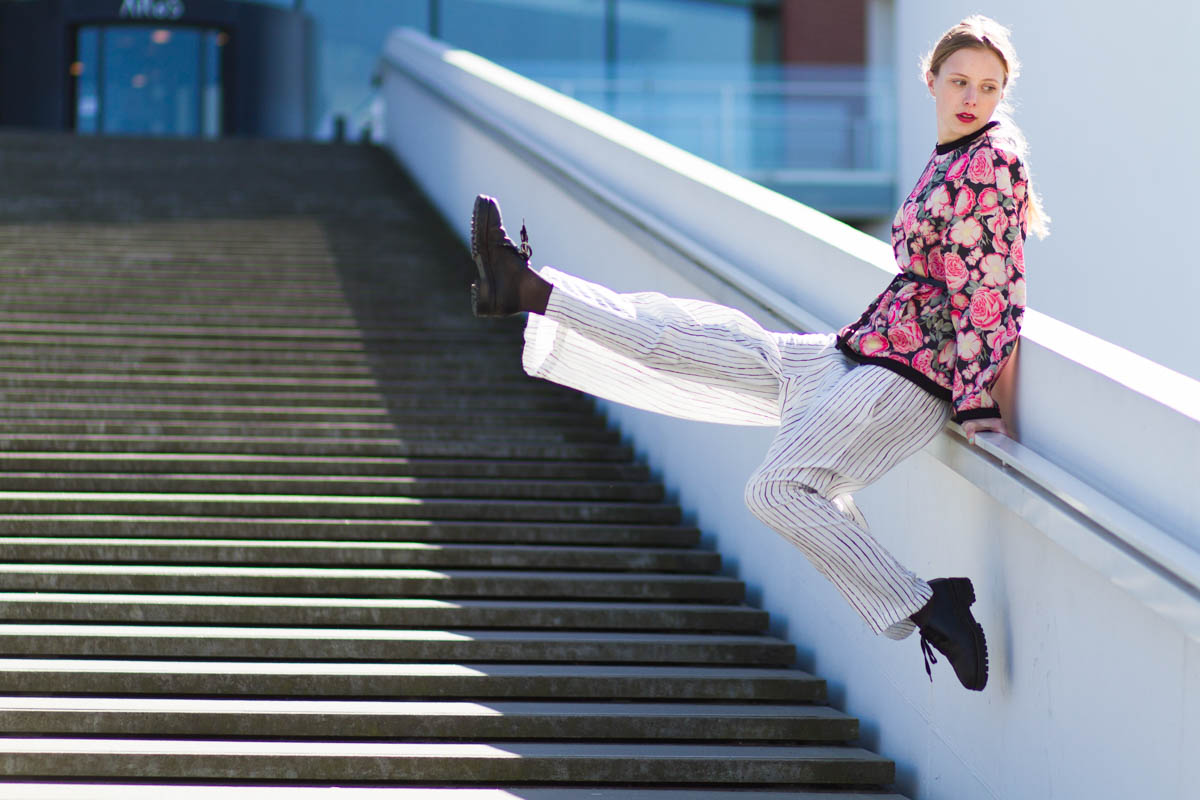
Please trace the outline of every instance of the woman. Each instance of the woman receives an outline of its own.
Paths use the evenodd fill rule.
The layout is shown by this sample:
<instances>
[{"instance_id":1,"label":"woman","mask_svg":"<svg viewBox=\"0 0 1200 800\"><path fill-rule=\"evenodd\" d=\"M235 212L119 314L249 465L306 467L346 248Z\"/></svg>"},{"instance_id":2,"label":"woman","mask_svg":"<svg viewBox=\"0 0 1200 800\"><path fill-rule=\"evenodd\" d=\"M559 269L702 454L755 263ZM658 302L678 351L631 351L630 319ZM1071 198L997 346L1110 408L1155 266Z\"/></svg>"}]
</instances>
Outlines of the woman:
<instances>
[{"instance_id":1,"label":"woman","mask_svg":"<svg viewBox=\"0 0 1200 800\"><path fill-rule=\"evenodd\" d=\"M901 272L855 322L832 334L769 333L740 312L714 304L647 293L620 294L545 266L538 274L528 267L531 250L523 227L519 247L506 236L495 200L477 197L472 220L472 248L480 278L471 291L477 316L501 316L528 311L524 365L528 373L624 403L685 418L727 423L779 425L779 432L746 489L746 503L757 517L796 544L876 632L900 640L919 628L927 673L936 649L947 657L965 688L982 691L989 676L985 635L970 610L976 596L969 578L922 580L897 562L872 536L850 496L930 441L950 418L960 423L971 442L978 431L1007 432L990 390L1015 345L1024 307L1023 239L1030 229L1044 236L1046 219L1030 186L1020 133L1001 111L1002 101L1018 70L1006 29L986 17L972 16L947 31L923 63L924 78L935 103L938 141L925 170L895 217L891 240Z\"/></svg>"}]
</instances>

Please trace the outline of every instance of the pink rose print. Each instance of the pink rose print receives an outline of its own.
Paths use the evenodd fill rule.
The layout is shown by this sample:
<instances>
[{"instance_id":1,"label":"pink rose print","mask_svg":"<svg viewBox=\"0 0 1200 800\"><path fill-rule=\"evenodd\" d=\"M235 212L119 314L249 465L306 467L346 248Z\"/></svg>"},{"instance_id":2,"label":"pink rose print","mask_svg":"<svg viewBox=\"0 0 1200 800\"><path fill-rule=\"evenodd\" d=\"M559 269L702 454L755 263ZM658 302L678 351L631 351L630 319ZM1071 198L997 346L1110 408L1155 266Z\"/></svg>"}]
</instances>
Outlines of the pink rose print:
<instances>
[{"instance_id":1,"label":"pink rose print","mask_svg":"<svg viewBox=\"0 0 1200 800\"><path fill-rule=\"evenodd\" d=\"M974 154L967 171L967 177L971 182L983 184L990 184L997 181L997 174L993 165L993 151L988 148L982 148Z\"/></svg>"},{"instance_id":2,"label":"pink rose print","mask_svg":"<svg viewBox=\"0 0 1200 800\"><path fill-rule=\"evenodd\" d=\"M1017 338L1017 332L1011 320L1004 326L998 329L986 337L988 345L992 350L1000 350L1007 344L1013 341Z\"/></svg>"},{"instance_id":3,"label":"pink rose print","mask_svg":"<svg viewBox=\"0 0 1200 800\"><path fill-rule=\"evenodd\" d=\"M969 159L968 155L964 154L957 159L950 167L946 175L946 181L957 181L966 171L968 165Z\"/></svg>"},{"instance_id":4,"label":"pink rose print","mask_svg":"<svg viewBox=\"0 0 1200 800\"><path fill-rule=\"evenodd\" d=\"M924 256L920 255L912 255L909 266L909 271L917 275L923 276L927 276L926 267L926 260Z\"/></svg>"},{"instance_id":5,"label":"pink rose print","mask_svg":"<svg viewBox=\"0 0 1200 800\"><path fill-rule=\"evenodd\" d=\"M1001 294L990 289L980 287L973 294L970 301L969 312L975 327L984 330L991 330L998 326L1006 306Z\"/></svg>"},{"instance_id":6,"label":"pink rose print","mask_svg":"<svg viewBox=\"0 0 1200 800\"><path fill-rule=\"evenodd\" d=\"M1002 236L1009 226L1009 220L1007 215L1002 213L993 214L987 218L987 223L988 227L996 237ZM998 245L998 240L994 239L993 243Z\"/></svg>"},{"instance_id":7,"label":"pink rose print","mask_svg":"<svg viewBox=\"0 0 1200 800\"><path fill-rule=\"evenodd\" d=\"M1006 241L1002 238L993 238L992 242L995 252L1006 256L1009 252L1009 247Z\"/></svg>"},{"instance_id":8,"label":"pink rose print","mask_svg":"<svg viewBox=\"0 0 1200 800\"><path fill-rule=\"evenodd\" d=\"M955 198L954 211L955 216L964 216L970 211L975 201L975 193L968 187L963 187Z\"/></svg>"},{"instance_id":9,"label":"pink rose print","mask_svg":"<svg viewBox=\"0 0 1200 800\"><path fill-rule=\"evenodd\" d=\"M931 163L927 168L920 178L910 197L916 197L928 184L937 165Z\"/></svg>"},{"instance_id":10,"label":"pink rose print","mask_svg":"<svg viewBox=\"0 0 1200 800\"><path fill-rule=\"evenodd\" d=\"M982 346L982 342L979 336L973 331L966 331L958 338L958 355L960 359L968 361L975 359L980 353Z\"/></svg>"},{"instance_id":11,"label":"pink rose print","mask_svg":"<svg viewBox=\"0 0 1200 800\"><path fill-rule=\"evenodd\" d=\"M943 259L944 280L946 281L948 289L952 292L959 292L968 282L968 271L965 264L957 254L946 254Z\"/></svg>"},{"instance_id":12,"label":"pink rose print","mask_svg":"<svg viewBox=\"0 0 1200 800\"><path fill-rule=\"evenodd\" d=\"M1020 200L1024 200L1027 192L1027 183L1023 181L1016 183L1013 187L1013 196Z\"/></svg>"},{"instance_id":13,"label":"pink rose print","mask_svg":"<svg viewBox=\"0 0 1200 800\"><path fill-rule=\"evenodd\" d=\"M927 262L928 273L930 277L939 280L945 280L944 262L942 254L940 250L934 249L929 252Z\"/></svg>"},{"instance_id":14,"label":"pink rose print","mask_svg":"<svg viewBox=\"0 0 1200 800\"><path fill-rule=\"evenodd\" d=\"M1014 266L1019 273L1024 274L1025 270L1025 266L1023 254L1023 240L1019 237L1012 242L1010 250L1011 256Z\"/></svg>"},{"instance_id":15,"label":"pink rose print","mask_svg":"<svg viewBox=\"0 0 1200 800\"><path fill-rule=\"evenodd\" d=\"M951 299L952 307L959 310L962 310L966 308L969 302L968 296L965 293L959 292L953 295ZM955 324L957 327L957 320L955 320Z\"/></svg>"},{"instance_id":16,"label":"pink rose print","mask_svg":"<svg viewBox=\"0 0 1200 800\"><path fill-rule=\"evenodd\" d=\"M944 366L951 364L956 360L957 352L956 343L952 340L948 340L943 343L938 355L938 363Z\"/></svg>"},{"instance_id":17,"label":"pink rose print","mask_svg":"<svg viewBox=\"0 0 1200 800\"><path fill-rule=\"evenodd\" d=\"M951 200L949 190L945 185L940 185L931 193L925 203L925 208L933 216L948 219L950 215L951 207Z\"/></svg>"},{"instance_id":18,"label":"pink rose print","mask_svg":"<svg viewBox=\"0 0 1200 800\"><path fill-rule=\"evenodd\" d=\"M979 192L978 199L978 208L982 213L987 214L995 211L999 205L999 195L997 191L994 187L989 186Z\"/></svg>"},{"instance_id":19,"label":"pink rose print","mask_svg":"<svg viewBox=\"0 0 1200 800\"><path fill-rule=\"evenodd\" d=\"M888 348L888 341L877 332L872 331L863 336L859 343L859 349L861 354L865 356L870 356L875 355Z\"/></svg>"},{"instance_id":20,"label":"pink rose print","mask_svg":"<svg viewBox=\"0 0 1200 800\"><path fill-rule=\"evenodd\" d=\"M1024 278L1019 278L1012 282L1009 291L1009 299L1010 305L1021 308L1024 308L1026 304L1026 283Z\"/></svg>"},{"instance_id":21,"label":"pink rose print","mask_svg":"<svg viewBox=\"0 0 1200 800\"><path fill-rule=\"evenodd\" d=\"M932 364L934 356L934 352L929 349L923 349L914 356L912 360L912 365L915 369L924 374L930 374L932 371Z\"/></svg>"},{"instance_id":22,"label":"pink rose print","mask_svg":"<svg viewBox=\"0 0 1200 800\"><path fill-rule=\"evenodd\" d=\"M967 217L955 222L950 231L950 240L966 248L971 248L979 241L983 234L983 228L981 223L973 217Z\"/></svg>"},{"instance_id":23,"label":"pink rose print","mask_svg":"<svg viewBox=\"0 0 1200 800\"><path fill-rule=\"evenodd\" d=\"M953 379L953 396L956 398L960 397L963 393L964 388L961 375L958 371L955 371Z\"/></svg>"},{"instance_id":24,"label":"pink rose print","mask_svg":"<svg viewBox=\"0 0 1200 800\"><path fill-rule=\"evenodd\" d=\"M980 263L980 267L982 278L982 283L988 286L1000 286L1007 282L1008 275L1004 257L996 252L983 257Z\"/></svg>"},{"instance_id":25,"label":"pink rose print","mask_svg":"<svg viewBox=\"0 0 1200 800\"><path fill-rule=\"evenodd\" d=\"M976 409L981 407L981 399L976 393L959 402L957 405L957 410L962 411Z\"/></svg>"},{"instance_id":26,"label":"pink rose print","mask_svg":"<svg viewBox=\"0 0 1200 800\"><path fill-rule=\"evenodd\" d=\"M906 233L911 233L915 230L918 221L917 219L919 211L917 203L909 203L904 206L903 213L903 226Z\"/></svg>"},{"instance_id":27,"label":"pink rose print","mask_svg":"<svg viewBox=\"0 0 1200 800\"><path fill-rule=\"evenodd\" d=\"M1011 196L1013 190L1010 170L1004 169L995 173L995 181L996 187L1000 193L1005 196Z\"/></svg>"},{"instance_id":28,"label":"pink rose print","mask_svg":"<svg viewBox=\"0 0 1200 800\"><path fill-rule=\"evenodd\" d=\"M889 329L888 337L894 349L901 353L912 352L921 346L923 339L923 333L916 321L911 319Z\"/></svg>"}]
</instances>

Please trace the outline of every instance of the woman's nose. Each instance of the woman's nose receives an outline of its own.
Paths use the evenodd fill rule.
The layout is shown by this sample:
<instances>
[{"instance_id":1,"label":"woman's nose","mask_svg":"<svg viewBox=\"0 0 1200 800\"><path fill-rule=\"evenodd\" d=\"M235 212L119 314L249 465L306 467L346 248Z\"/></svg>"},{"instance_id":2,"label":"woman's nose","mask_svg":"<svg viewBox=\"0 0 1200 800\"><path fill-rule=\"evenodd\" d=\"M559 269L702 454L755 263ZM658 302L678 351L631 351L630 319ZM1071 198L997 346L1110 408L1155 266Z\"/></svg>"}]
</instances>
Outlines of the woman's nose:
<instances>
[{"instance_id":1,"label":"woman's nose","mask_svg":"<svg viewBox=\"0 0 1200 800\"><path fill-rule=\"evenodd\" d=\"M977 97L976 91L972 88L968 87L964 94L963 100L965 105L975 105Z\"/></svg>"}]
</instances>

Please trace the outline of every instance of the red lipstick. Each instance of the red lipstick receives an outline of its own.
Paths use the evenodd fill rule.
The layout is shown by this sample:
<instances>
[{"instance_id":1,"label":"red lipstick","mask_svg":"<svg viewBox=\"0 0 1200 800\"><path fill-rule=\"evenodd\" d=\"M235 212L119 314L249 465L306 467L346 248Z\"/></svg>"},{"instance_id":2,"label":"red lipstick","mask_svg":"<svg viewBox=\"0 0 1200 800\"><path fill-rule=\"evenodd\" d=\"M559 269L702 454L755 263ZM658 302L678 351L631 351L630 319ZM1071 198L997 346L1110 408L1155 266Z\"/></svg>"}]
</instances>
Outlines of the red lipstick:
<instances>
[{"instance_id":1,"label":"red lipstick","mask_svg":"<svg viewBox=\"0 0 1200 800\"><path fill-rule=\"evenodd\" d=\"M961 122L966 123L970 123L976 120L976 116L972 114L968 113L960 113L955 116Z\"/></svg>"}]
</instances>

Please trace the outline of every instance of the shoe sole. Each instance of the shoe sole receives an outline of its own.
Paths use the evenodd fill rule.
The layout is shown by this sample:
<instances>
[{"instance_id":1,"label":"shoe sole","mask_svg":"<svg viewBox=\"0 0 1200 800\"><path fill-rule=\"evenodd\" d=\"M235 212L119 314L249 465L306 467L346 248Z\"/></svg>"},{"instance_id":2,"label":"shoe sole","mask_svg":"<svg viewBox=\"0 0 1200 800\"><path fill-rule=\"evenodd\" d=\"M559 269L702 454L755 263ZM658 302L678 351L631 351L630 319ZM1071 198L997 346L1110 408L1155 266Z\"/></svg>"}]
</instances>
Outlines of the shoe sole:
<instances>
[{"instance_id":1,"label":"shoe sole","mask_svg":"<svg viewBox=\"0 0 1200 800\"><path fill-rule=\"evenodd\" d=\"M488 251L488 243L484 241L494 219L498 222L500 214L494 199L485 195L478 195L475 200L472 214L470 236L471 254L476 266L479 279L471 288L472 311L477 316L487 316L491 299L494 295L494 283L490 270L485 262L482 254Z\"/></svg>"},{"instance_id":2,"label":"shoe sole","mask_svg":"<svg viewBox=\"0 0 1200 800\"><path fill-rule=\"evenodd\" d=\"M973 628L977 667L972 682L965 687L974 691L982 691L987 684L989 671L988 656L988 650L982 626L974 618L970 611L970 607L976 602L976 595L972 583L969 578L946 579L945 583L952 593L960 609L965 609L966 619Z\"/></svg>"}]
</instances>

